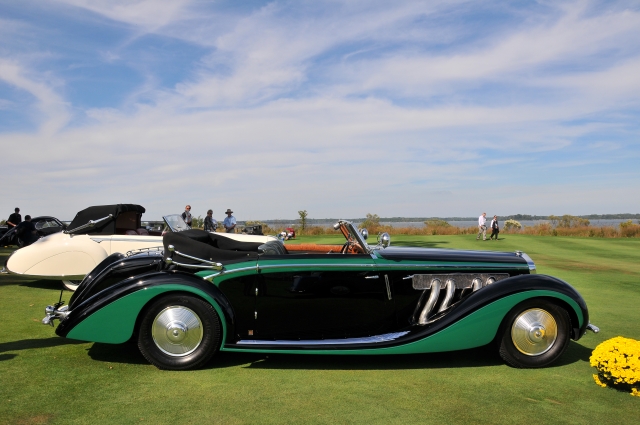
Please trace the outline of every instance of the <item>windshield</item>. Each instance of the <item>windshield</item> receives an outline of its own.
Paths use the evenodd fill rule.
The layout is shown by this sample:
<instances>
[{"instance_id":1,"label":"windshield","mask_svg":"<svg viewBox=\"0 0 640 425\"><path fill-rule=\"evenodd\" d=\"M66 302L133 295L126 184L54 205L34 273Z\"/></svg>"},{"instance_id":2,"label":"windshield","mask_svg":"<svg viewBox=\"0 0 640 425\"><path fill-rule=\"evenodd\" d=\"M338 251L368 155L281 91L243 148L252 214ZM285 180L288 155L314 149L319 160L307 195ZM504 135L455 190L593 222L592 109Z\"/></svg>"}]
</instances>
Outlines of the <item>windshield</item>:
<instances>
[{"instance_id":1,"label":"windshield","mask_svg":"<svg viewBox=\"0 0 640 425\"><path fill-rule=\"evenodd\" d=\"M178 232L191 229L191 227L186 224L181 215L177 214L172 215L162 216L165 222L172 232Z\"/></svg>"}]
</instances>

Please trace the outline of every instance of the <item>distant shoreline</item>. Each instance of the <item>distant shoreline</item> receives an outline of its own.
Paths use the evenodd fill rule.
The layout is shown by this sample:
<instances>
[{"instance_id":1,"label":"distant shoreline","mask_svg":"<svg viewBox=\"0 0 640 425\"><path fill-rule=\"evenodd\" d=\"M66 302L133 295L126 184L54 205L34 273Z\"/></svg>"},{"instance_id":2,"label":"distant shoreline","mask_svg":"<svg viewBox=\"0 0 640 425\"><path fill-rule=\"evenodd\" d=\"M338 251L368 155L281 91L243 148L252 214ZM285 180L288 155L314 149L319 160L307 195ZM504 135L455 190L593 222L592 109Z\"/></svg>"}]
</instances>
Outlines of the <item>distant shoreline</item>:
<instances>
[{"instance_id":1,"label":"distant shoreline","mask_svg":"<svg viewBox=\"0 0 640 425\"><path fill-rule=\"evenodd\" d=\"M437 219L449 222L464 221L474 221L478 219L478 215L471 217L380 217L379 220L381 223L386 222L422 222ZM625 213L623 214L600 214L580 215L576 217L592 220L617 220L640 219L640 214L635 214ZM549 216L519 214L499 216L501 221L512 219L519 221L531 221L550 220ZM277 219L245 220L277 224L299 224L299 217L292 219ZM311 225L338 221L338 218L331 218L317 219L307 218L307 223ZM363 217L361 218L347 218L346 220L354 222L362 222L367 218Z\"/></svg>"}]
</instances>

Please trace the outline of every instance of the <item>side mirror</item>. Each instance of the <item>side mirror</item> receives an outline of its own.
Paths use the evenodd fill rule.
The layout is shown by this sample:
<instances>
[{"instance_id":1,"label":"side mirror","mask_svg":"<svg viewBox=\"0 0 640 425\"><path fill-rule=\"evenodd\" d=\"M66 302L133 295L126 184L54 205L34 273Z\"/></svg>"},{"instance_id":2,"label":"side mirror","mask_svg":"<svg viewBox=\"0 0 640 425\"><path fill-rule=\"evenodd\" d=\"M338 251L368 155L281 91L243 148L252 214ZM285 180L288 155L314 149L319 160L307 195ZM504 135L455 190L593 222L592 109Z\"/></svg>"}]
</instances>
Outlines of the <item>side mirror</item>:
<instances>
[{"instance_id":1,"label":"side mirror","mask_svg":"<svg viewBox=\"0 0 640 425\"><path fill-rule=\"evenodd\" d=\"M360 229L360 232L364 240L367 240L369 235L368 231L365 227L365 229Z\"/></svg>"}]
</instances>

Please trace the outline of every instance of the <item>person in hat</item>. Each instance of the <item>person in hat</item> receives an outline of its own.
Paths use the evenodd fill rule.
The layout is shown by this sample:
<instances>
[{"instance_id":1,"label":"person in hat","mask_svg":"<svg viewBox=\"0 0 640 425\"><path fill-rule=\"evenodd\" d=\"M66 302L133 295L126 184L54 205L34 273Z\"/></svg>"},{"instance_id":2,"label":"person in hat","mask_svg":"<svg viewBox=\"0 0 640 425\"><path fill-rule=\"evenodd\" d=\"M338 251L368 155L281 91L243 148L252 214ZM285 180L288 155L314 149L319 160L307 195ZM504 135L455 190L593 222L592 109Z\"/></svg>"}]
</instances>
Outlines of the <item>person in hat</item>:
<instances>
[{"instance_id":1,"label":"person in hat","mask_svg":"<svg viewBox=\"0 0 640 425\"><path fill-rule=\"evenodd\" d=\"M228 216L224 219L223 223L226 233L233 233L236 226L236 218L232 216L233 211L230 209L226 209L228 210L224 213Z\"/></svg>"}]
</instances>

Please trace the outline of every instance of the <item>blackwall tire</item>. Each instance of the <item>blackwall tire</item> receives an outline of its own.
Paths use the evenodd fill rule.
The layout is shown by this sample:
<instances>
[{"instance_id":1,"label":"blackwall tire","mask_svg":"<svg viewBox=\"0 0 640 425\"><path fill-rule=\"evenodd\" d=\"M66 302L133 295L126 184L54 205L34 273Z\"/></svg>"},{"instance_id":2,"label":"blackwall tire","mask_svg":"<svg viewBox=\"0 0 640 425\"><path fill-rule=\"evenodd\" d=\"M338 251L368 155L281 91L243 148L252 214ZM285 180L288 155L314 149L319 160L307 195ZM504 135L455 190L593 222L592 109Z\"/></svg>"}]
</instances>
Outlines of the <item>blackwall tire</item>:
<instances>
[{"instance_id":1,"label":"blackwall tire","mask_svg":"<svg viewBox=\"0 0 640 425\"><path fill-rule=\"evenodd\" d=\"M569 343L571 323L568 312L563 308L549 301L542 299L532 299L521 303L509 312L503 323L499 349L500 355L506 363L517 368L538 368L547 366L556 361L565 351Z\"/></svg>"},{"instance_id":2,"label":"blackwall tire","mask_svg":"<svg viewBox=\"0 0 640 425\"><path fill-rule=\"evenodd\" d=\"M165 295L156 300L144 311L138 334L138 347L145 358L152 364L161 369L170 370L179 370L196 369L205 365L217 351L220 345L221 337L221 324L218 316L211 304L195 296L181 294Z\"/></svg>"}]
</instances>

